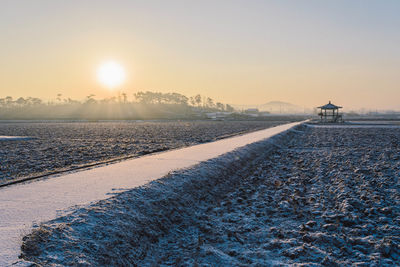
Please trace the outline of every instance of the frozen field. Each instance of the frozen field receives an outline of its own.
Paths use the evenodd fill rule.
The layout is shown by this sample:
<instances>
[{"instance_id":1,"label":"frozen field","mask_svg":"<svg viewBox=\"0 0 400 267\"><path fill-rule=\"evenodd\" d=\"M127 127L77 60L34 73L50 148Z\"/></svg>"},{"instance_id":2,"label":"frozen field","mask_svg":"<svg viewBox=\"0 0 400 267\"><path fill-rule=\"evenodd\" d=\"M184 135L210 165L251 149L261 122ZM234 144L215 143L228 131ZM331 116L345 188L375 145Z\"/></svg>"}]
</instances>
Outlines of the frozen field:
<instances>
[{"instance_id":1,"label":"frozen field","mask_svg":"<svg viewBox=\"0 0 400 267\"><path fill-rule=\"evenodd\" d=\"M183 147L211 141L244 132L271 127L286 122L278 121L228 121L222 122L203 121L181 122L84 122L54 123L50 122L34 123L27 122L12 123L0 122L0 184L15 178L35 176L56 171L73 169L80 166L122 157L137 156L170 149ZM13 140L5 136L29 136L34 138L29 140Z\"/></svg>"},{"instance_id":2,"label":"frozen field","mask_svg":"<svg viewBox=\"0 0 400 267\"><path fill-rule=\"evenodd\" d=\"M121 192L144 185L150 182L161 178L178 169L189 168L204 161L210 160L237 149L242 149L248 145L281 133L302 122L281 125L220 140L179 149L154 154L88 169L77 172L64 173L55 178L42 179L21 183L0 188L0 266L10 265L15 262L20 252L22 237L28 233L33 225L37 225L44 221L48 221L72 212L78 207L83 207L92 203L109 198Z\"/></svg>"},{"instance_id":3,"label":"frozen field","mask_svg":"<svg viewBox=\"0 0 400 267\"><path fill-rule=\"evenodd\" d=\"M217 266L260 266L294 264L319 265L391 266L400 264L400 183L400 127L384 128L331 128L301 127L296 130L267 141L255 143L189 169L173 173L163 179L78 210L69 215L46 223L25 238L23 249L25 258L45 264L106 265L128 265L149 266L160 265Z\"/></svg>"}]
</instances>

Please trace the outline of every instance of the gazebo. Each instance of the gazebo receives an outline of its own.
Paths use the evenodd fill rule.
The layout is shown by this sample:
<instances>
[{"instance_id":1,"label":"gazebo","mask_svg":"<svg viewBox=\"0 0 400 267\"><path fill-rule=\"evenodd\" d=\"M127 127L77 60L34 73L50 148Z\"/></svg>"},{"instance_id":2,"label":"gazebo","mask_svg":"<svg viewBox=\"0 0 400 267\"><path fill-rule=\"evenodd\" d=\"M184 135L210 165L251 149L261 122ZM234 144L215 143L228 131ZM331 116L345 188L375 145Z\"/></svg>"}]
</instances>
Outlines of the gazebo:
<instances>
[{"instance_id":1,"label":"gazebo","mask_svg":"<svg viewBox=\"0 0 400 267\"><path fill-rule=\"evenodd\" d=\"M329 103L325 105L319 107L317 108L321 109L319 113L318 114L320 117L320 121L323 122L328 122L332 123L339 122L343 122L343 119L341 114L339 114L339 109L342 108L342 107L332 104L330 100Z\"/></svg>"}]
</instances>

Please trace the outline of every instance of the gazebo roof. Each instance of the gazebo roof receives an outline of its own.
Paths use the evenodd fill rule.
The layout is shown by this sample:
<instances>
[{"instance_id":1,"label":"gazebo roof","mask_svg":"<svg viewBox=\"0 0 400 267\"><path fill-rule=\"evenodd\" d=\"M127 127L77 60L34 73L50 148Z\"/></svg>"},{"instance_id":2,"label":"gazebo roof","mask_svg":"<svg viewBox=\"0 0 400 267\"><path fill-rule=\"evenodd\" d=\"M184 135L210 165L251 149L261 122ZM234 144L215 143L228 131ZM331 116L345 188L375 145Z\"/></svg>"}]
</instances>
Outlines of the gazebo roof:
<instances>
[{"instance_id":1,"label":"gazebo roof","mask_svg":"<svg viewBox=\"0 0 400 267\"><path fill-rule=\"evenodd\" d=\"M319 107L317 108L326 109L337 109L342 108L341 106L337 106L331 103L331 101L329 101L329 103L325 105Z\"/></svg>"}]
</instances>

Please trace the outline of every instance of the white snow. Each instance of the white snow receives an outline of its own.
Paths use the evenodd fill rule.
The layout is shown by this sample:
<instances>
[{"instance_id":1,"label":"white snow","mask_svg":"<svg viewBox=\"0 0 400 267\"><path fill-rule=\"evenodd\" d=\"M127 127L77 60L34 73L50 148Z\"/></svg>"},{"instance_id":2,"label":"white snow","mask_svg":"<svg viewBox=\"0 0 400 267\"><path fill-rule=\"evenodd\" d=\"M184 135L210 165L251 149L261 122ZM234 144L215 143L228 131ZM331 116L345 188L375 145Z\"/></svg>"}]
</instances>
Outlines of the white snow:
<instances>
[{"instance_id":1,"label":"white snow","mask_svg":"<svg viewBox=\"0 0 400 267\"><path fill-rule=\"evenodd\" d=\"M32 137L24 136L0 136L0 141L6 141L21 140L28 140L33 139Z\"/></svg>"},{"instance_id":2,"label":"white snow","mask_svg":"<svg viewBox=\"0 0 400 267\"><path fill-rule=\"evenodd\" d=\"M84 205L110 197L110 194L123 190L130 189L160 178L174 170L187 168L203 161L208 160L249 144L266 139L291 128L304 122L295 122L266 129L214 142L142 157L106 166L68 174L57 177L21 184L14 185L0 189L0 266L5 266L17 261L17 257L20 253L21 238L29 232L32 225L55 218L68 212L70 208L79 205Z\"/></svg>"},{"instance_id":3,"label":"white snow","mask_svg":"<svg viewBox=\"0 0 400 267\"><path fill-rule=\"evenodd\" d=\"M392 124L367 124L369 123L361 124L349 124L343 123L345 124L306 124L306 126L314 128L399 128L400 126L400 125Z\"/></svg>"}]
</instances>

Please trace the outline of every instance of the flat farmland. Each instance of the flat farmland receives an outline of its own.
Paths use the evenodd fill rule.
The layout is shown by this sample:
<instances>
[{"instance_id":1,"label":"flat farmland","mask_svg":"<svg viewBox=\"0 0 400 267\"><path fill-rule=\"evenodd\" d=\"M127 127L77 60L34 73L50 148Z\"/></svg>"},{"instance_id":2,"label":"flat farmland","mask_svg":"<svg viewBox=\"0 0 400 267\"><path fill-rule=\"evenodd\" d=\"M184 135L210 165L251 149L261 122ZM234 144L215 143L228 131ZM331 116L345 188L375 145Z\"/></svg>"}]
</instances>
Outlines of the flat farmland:
<instances>
[{"instance_id":1,"label":"flat farmland","mask_svg":"<svg viewBox=\"0 0 400 267\"><path fill-rule=\"evenodd\" d=\"M146 121L125 121L121 122L0 122L0 136L29 136L34 138L30 140L0 141L0 184L15 179L50 174L55 172L72 170L78 168L119 158L132 157L208 142L238 134L271 127L288 122L289 121L166 121L162 122Z\"/></svg>"}]
</instances>

